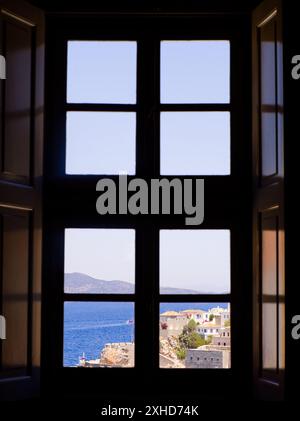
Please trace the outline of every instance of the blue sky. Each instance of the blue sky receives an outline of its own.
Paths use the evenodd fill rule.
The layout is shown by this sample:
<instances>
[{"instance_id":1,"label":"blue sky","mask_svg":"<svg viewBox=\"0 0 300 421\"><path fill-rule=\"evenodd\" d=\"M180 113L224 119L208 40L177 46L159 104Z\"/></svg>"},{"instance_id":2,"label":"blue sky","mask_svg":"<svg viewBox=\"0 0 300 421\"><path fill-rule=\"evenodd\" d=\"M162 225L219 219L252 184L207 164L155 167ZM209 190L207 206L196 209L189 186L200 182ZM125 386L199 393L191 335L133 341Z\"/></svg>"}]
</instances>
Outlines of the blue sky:
<instances>
[{"instance_id":1,"label":"blue sky","mask_svg":"<svg viewBox=\"0 0 300 421\"><path fill-rule=\"evenodd\" d=\"M212 175L225 175L230 173L230 117L228 112L195 113L188 112L161 113L161 174ZM136 104L136 72L137 44L133 41L69 41L68 47L67 102L78 103ZM161 103L229 103L229 78L230 45L228 41L163 41L161 45ZM70 112L67 116L67 139L66 172L70 174L117 174L121 172L135 174L135 144L136 140L135 113L114 113Z\"/></svg>"}]
</instances>

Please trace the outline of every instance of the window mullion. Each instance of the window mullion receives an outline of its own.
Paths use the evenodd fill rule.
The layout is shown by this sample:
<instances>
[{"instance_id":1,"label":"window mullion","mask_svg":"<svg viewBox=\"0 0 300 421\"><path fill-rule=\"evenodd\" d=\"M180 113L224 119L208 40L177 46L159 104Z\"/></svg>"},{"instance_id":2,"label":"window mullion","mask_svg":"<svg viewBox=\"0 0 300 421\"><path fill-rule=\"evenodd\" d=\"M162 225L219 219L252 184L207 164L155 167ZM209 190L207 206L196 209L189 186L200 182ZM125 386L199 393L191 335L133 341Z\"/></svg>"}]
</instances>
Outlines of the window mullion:
<instances>
[{"instance_id":1,"label":"window mullion","mask_svg":"<svg viewBox=\"0 0 300 421\"><path fill-rule=\"evenodd\" d=\"M141 39L138 43L137 78L137 139L136 172L138 176L147 177L159 176L159 117L158 113L159 101L159 42L151 39Z\"/></svg>"}]
</instances>

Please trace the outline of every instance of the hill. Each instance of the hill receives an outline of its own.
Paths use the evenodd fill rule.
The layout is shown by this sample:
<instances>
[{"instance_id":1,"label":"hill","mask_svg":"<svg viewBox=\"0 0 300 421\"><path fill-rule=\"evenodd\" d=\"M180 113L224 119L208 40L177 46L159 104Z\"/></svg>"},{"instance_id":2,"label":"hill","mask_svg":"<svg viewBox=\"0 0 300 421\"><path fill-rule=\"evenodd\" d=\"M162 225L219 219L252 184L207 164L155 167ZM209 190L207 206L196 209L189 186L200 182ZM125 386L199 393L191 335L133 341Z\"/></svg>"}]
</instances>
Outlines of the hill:
<instances>
[{"instance_id":1,"label":"hill","mask_svg":"<svg viewBox=\"0 0 300 421\"><path fill-rule=\"evenodd\" d=\"M94 278L82 273L75 272L73 273L65 273L65 293L89 293L108 294L112 294L116 293L121 294L127 294L134 293L134 285L129 282L117 280L108 281ZM160 289L162 294L197 294L198 292L193 290L176 288L168 287L164 287Z\"/></svg>"}]
</instances>

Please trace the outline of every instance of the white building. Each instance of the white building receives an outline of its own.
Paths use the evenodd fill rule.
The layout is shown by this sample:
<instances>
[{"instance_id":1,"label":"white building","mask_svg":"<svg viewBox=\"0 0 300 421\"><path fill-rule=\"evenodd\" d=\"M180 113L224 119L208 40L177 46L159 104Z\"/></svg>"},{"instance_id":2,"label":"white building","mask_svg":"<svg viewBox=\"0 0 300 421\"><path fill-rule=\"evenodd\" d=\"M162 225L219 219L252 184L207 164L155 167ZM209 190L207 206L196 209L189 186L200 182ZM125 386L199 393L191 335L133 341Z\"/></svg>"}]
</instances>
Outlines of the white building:
<instances>
[{"instance_id":1,"label":"white building","mask_svg":"<svg viewBox=\"0 0 300 421\"><path fill-rule=\"evenodd\" d=\"M189 309L181 311L181 313L187 315L188 318L191 319L195 320L196 322L201 324L207 321L209 321L209 313L210 312L199 309Z\"/></svg>"},{"instance_id":2,"label":"white building","mask_svg":"<svg viewBox=\"0 0 300 421\"><path fill-rule=\"evenodd\" d=\"M212 321L213 322L208 322L204 323L196 328L197 333L198 333L203 336L206 341L210 336L215 336L220 335L221 329L222 328L221 324L217 324Z\"/></svg>"}]
</instances>

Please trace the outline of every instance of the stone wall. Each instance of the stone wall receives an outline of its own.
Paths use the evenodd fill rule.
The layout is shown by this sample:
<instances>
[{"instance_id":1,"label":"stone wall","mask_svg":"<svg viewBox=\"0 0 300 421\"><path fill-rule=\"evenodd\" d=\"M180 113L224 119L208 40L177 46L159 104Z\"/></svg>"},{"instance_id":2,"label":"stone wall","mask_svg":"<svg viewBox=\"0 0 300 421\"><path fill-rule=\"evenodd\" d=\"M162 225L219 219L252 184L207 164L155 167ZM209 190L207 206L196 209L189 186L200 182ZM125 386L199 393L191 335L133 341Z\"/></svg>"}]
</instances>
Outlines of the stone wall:
<instances>
[{"instance_id":1,"label":"stone wall","mask_svg":"<svg viewBox=\"0 0 300 421\"><path fill-rule=\"evenodd\" d=\"M200 348L188 350L187 355L185 360L185 364L187 368L230 368L230 351L226 349L220 349L204 347L200 347Z\"/></svg>"}]
</instances>

